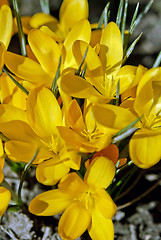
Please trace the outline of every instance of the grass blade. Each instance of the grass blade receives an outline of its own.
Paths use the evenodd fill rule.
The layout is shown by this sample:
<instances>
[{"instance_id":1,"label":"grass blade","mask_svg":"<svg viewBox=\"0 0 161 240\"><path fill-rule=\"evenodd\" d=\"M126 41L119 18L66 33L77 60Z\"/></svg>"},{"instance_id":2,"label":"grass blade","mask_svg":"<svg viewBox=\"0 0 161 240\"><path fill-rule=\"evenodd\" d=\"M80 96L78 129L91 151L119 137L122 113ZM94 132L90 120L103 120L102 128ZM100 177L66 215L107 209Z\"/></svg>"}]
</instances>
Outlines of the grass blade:
<instances>
[{"instance_id":1,"label":"grass blade","mask_svg":"<svg viewBox=\"0 0 161 240\"><path fill-rule=\"evenodd\" d=\"M122 17L122 16L124 4L124 0L120 0L120 2L118 10L116 19L116 23L120 30L121 25Z\"/></svg>"},{"instance_id":2,"label":"grass blade","mask_svg":"<svg viewBox=\"0 0 161 240\"><path fill-rule=\"evenodd\" d=\"M152 67L153 68L158 67L160 65L161 61L161 51L160 51Z\"/></svg>"},{"instance_id":3,"label":"grass blade","mask_svg":"<svg viewBox=\"0 0 161 240\"><path fill-rule=\"evenodd\" d=\"M21 52L22 56L27 56L26 45L26 41L24 33L22 28L21 17L20 19L19 9L18 5L17 0L12 0L13 4L14 11L17 22L18 32L20 44Z\"/></svg>"}]
</instances>

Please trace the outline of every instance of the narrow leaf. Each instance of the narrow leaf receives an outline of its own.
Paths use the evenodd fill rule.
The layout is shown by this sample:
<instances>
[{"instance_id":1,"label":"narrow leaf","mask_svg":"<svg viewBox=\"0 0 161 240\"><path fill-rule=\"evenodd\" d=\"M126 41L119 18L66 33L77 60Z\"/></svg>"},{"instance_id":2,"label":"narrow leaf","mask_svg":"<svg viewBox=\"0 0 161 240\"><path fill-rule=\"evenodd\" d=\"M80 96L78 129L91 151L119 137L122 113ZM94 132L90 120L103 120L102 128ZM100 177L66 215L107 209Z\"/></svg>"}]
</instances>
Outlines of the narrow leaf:
<instances>
[{"instance_id":1,"label":"narrow leaf","mask_svg":"<svg viewBox=\"0 0 161 240\"><path fill-rule=\"evenodd\" d=\"M51 14L50 13L49 0L40 0L40 4L42 11L43 12L47 14Z\"/></svg>"},{"instance_id":2,"label":"narrow leaf","mask_svg":"<svg viewBox=\"0 0 161 240\"><path fill-rule=\"evenodd\" d=\"M123 60L123 63L122 64L125 62L132 52L134 50L135 46L140 39L143 33L140 33L140 34L133 42L127 50Z\"/></svg>"},{"instance_id":3,"label":"narrow leaf","mask_svg":"<svg viewBox=\"0 0 161 240\"><path fill-rule=\"evenodd\" d=\"M118 132L114 135L112 136L112 140L113 139L118 136L124 133L133 128L134 125L141 120L142 116L138 118L130 124Z\"/></svg>"},{"instance_id":4,"label":"narrow leaf","mask_svg":"<svg viewBox=\"0 0 161 240\"><path fill-rule=\"evenodd\" d=\"M18 30L19 39L20 43L21 52L22 56L27 56L26 43L26 41L24 33L22 28L21 17L20 19L19 9L18 5L17 0L12 0L13 4L14 11L17 22Z\"/></svg>"},{"instance_id":5,"label":"narrow leaf","mask_svg":"<svg viewBox=\"0 0 161 240\"><path fill-rule=\"evenodd\" d=\"M133 31L135 27L136 23L136 18L138 13L139 5L139 1L136 6L135 12L134 12L133 16L129 29L130 34L132 34Z\"/></svg>"},{"instance_id":6,"label":"narrow leaf","mask_svg":"<svg viewBox=\"0 0 161 240\"><path fill-rule=\"evenodd\" d=\"M125 0L124 9L123 13L123 17L122 21L121 30L122 42L124 45L124 37L126 24L127 12L128 4L128 0Z\"/></svg>"},{"instance_id":7,"label":"narrow leaf","mask_svg":"<svg viewBox=\"0 0 161 240\"><path fill-rule=\"evenodd\" d=\"M2 71L6 73L10 78L17 86L18 87L27 95L29 94L29 91L18 82L8 71L3 68L3 70Z\"/></svg>"},{"instance_id":8,"label":"narrow leaf","mask_svg":"<svg viewBox=\"0 0 161 240\"><path fill-rule=\"evenodd\" d=\"M75 75L76 75L80 76L81 70L81 68L84 62L88 51L88 46L83 57L83 59L79 67L75 73Z\"/></svg>"},{"instance_id":9,"label":"narrow leaf","mask_svg":"<svg viewBox=\"0 0 161 240\"><path fill-rule=\"evenodd\" d=\"M144 9L138 16L135 22L135 27L139 24L143 16L147 13L154 1L155 0L150 0L147 5L146 5Z\"/></svg>"},{"instance_id":10,"label":"narrow leaf","mask_svg":"<svg viewBox=\"0 0 161 240\"><path fill-rule=\"evenodd\" d=\"M110 12L108 12L110 4L109 2L108 2L105 7L98 22L98 26L97 29L101 29L102 26L105 21L107 25L108 22L108 18L109 14L108 13ZM105 14L106 16L106 22L105 19Z\"/></svg>"},{"instance_id":11,"label":"narrow leaf","mask_svg":"<svg viewBox=\"0 0 161 240\"><path fill-rule=\"evenodd\" d=\"M161 61L161 51L160 51L152 67L153 68L158 67L160 65Z\"/></svg>"},{"instance_id":12,"label":"narrow leaf","mask_svg":"<svg viewBox=\"0 0 161 240\"><path fill-rule=\"evenodd\" d=\"M23 184L24 181L29 168L30 168L37 155L39 151L39 150L38 148L30 162L27 164L26 165L23 172L22 173L18 189L18 200L20 206L22 204L21 193L22 188Z\"/></svg>"},{"instance_id":13,"label":"narrow leaf","mask_svg":"<svg viewBox=\"0 0 161 240\"><path fill-rule=\"evenodd\" d=\"M53 82L52 83L51 90L54 94L55 96L56 92L55 94L56 88L57 85L56 84L58 77L59 79L60 73L61 59L62 59L60 55L60 57L58 66Z\"/></svg>"},{"instance_id":14,"label":"narrow leaf","mask_svg":"<svg viewBox=\"0 0 161 240\"><path fill-rule=\"evenodd\" d=\"M124 0L120 0L120 2L118 10L116 19L116 23L120 30L121 25L122 17L122 16L124 4Z\"/></svg>"}]
</instances>

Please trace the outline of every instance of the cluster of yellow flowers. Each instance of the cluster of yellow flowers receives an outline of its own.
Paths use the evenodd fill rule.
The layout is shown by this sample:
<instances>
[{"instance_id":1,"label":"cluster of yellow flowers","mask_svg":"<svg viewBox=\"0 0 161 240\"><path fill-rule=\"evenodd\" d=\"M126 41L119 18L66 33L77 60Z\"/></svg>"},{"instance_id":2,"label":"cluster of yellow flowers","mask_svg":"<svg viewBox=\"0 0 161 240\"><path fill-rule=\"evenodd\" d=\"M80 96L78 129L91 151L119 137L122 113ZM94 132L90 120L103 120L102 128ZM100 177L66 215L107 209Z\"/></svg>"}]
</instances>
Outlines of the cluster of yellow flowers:
<instances>
[{"instance_id":1,"label":"cluster of yellow flowers","mask_svg":"<svg viewBox=\"0 0 161 240\"><path fill-rule=\"evenodd\" d=\"M2 139L0 143L0 182L4 181L3 170L5 156L15 162L32 163L36 168L36 178L42 184L51 186L58 184L56 189L44 192L33 199L29 206L29 211L35 215L48 216L63 213L59 222L58 231L62 239L72 240L78 238L87 230L92 240L114 240L114 232L112 218L116 211L116 206L106 189L111 183L115 176L116 168L123 166L130 160L137 166L141 168L148 168L158 163L161 157L160 143L161 137L161 67L156 67L149 70L141 65L137 66L124 65L125 56L120 29L115 22L110 22L98 28L98 24L91 24L88 20L88 0L64 0L60 8L59 21L53 16L43 13L38 13L31 17L21 17L23 30L27 37L28 42L27 48L27 57L7 51L12 35L18 31L17 25L7 1L0 1L0 69L2 73L0 77L0 130ZM2 216L6 209L11 198L10 190L0 186L0 215ZM118 148L120 140L129 134L129 157L118 160L119 152Z\"/></svg>"}]
</instances>

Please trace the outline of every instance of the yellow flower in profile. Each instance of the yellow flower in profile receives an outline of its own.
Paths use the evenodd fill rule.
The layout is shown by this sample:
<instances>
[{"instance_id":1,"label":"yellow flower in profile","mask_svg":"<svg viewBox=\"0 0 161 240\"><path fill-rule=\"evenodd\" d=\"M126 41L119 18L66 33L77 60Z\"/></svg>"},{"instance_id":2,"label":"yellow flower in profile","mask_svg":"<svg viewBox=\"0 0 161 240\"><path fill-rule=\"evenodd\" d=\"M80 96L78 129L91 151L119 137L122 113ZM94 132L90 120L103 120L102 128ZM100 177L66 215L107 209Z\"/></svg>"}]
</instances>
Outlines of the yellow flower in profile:
<instances>
[{"instance_id":1,"label":"yellow flower in profile","mask_svg":"<svg viewBox=\"0 0 161 240\"><path fill-rule=\"evenodd\" d=\"M11 194L9 190L1 186L0 187L0 218L3 215L6 210L11 199ZM4 162L4 156L3 156L4 154L2 141L0 138L0 185L3 180L4 178L3 170Z\"/></svg>"},{"instance_id":2,"label":"yellow flower in profile","mask_svg":"<svg viewBox=\"0 0 161 240\"><path fill-rule=\"evenodd\" d=\"M75 173L70 173L63 178L58 185L58 189L51 190L43 193L35 197L30 203L29 207L29 211L34 214L40 216L47 216L54 215L60 213L64 211L60 219L58 227L58 231L62 239L70 240L74 240L80 236L88 229L89 234L93 240L101 239L102 240L114 240L114 230L112 220L111 220L116 211L116 206L110 196L105 189L109 186L114 177L115 173L115 167L113 162L107 158L103 157L96 157L92 162L87 169L84 177L84 181Z\"/></svg>"},{"instance_id":3,"label":"yellow flower in profile","mask_svg":"<svg viewBox=\"0 0 161 240\"><path fill-rule=\"evenodd\" d=\"M136 112L138 116L143 116L141 119L141 125L139 129L134 134L130 140L129 146L129 150L130 156L132 160L138 167L143 168L148 168L154 165L160 161L161 157L160 143L161 141L161 83L161 68L154 68L149 70L144 74L139 83L137 88L136 97L133 107L134 111Z\"/></svg>"},{"instance_id":4,"label":"yellow flower in profile","mask_svg":"<svg viewBox=\"0 0 161 240\"><path fill-rule=\"evenodd\" d=\"M123 49L121 35L120 30L114 22L110 22L105 28L102 32L100 43L98 43L100 48L98 52L96 48L92 48L87 42L80 40L75 41L73 45L73 54L79 67L83 59L85 53L87 49L88 49L82 69L84 68L85 64L87 64L86 68L86 72L84 78L79 77L74 75L77 70L72 69L66 70L62 76L60 85L64 92L74 97L81 98L88 98L92 102L109 102L113 98L115 98L117 89L118 82L120 82L120 89L119 93L122 93L130 87L131 83L134 81L137 69L138 68L133 66L127 65L121 67L123 58Z\"/></svg>"}]
</instances>

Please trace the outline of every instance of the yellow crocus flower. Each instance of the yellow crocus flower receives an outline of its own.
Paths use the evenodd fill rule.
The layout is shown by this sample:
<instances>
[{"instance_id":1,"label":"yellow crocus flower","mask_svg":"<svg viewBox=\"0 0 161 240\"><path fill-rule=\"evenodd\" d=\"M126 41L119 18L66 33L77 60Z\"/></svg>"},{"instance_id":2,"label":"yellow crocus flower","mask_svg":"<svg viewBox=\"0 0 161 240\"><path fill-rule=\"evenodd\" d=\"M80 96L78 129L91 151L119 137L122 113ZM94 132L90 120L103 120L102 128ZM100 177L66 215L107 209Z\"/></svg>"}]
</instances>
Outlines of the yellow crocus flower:
<instances>
[{"instance_id":1,"label":"yellow crocus flower","mask_svg":"<svg viewBox=\"0 0 161 240\"><path fill-rule=\"evenodd\" d=\"M83 114L79 105L76 100L72 100L70 104L67 111L66 116L66 126L58 126L58 129L61 136L65 141L65 142L70 144L75 147L76 150L82 152L86 152L84 153L99 151L106 147L111 141L111 136L118 130L114 129L108 129L104 127L97 123L96 122L92 112L92 105L85 101L84 107Z\"/></svg>"},{"instance_id":2,"label":"yellow crocus flower","mask_svg":"<svg viewBox=\"0 0 161 240\"><path fill-rule=\"evenodd\" d=\"M93 240L99 239L106 240L114 240L114 230L112 220L111 220L116 211L116 206L112 200L110 196L105 190L109 185L114 177L115 173L115 167L113 162L107 158L103 157L96 157L92 162L87 169L84 177L84 181L75 173L70 173L63 178L58 185L58 189L51 190L43 193L34 198L30 203L29 207L29 211L34 214L40 216L47 216L54 215L60 213L64 211L60 219L58 227L58 231L62 239L70 240L74 240L80 236L88 229L89 234Z\"/></svg>"},{"instance_id":3,"label":"yellow crocus flower","mask_svg":"<svg viewBox=\"0 0 161 240\"><path fill-rule=\"evenodd\" d=\"M109 102L113 98L115 98L117 89L118 81L120 82L120 94L127 90L130 86L134 80L136 75L137 67L132 66L128 65L121 67L123 58L123 49L120 30L114 22L110 22L105 28L102 32L101 39L100 38L99 48L92 48L87 42L80 40L75 41L73 45L73 54L78 65L79 66L87 49L88 49L82 70L86 63L87 64L85 79L74 76L74 69L70 70L70 69L63 74L60 85L63 90L68 94L74 97L82 98L87 97L90 101L95 102ZM80 90L79 88L77 85L80 85Z\"/></svg>"},{"instance_id":4,"label":"yellow crocus flower","mask_svg":"<svg viewBox=\"0 0 161 240\"><path fill-rule=\"evenodd\" d=\"M57 101L53 93L49 89L40 87L32 90L28 97L27 102L27 107L26 112L20 109L10 105L6 104L0 104L0 131L10 140L5 142L5 151L9 158L14 161L29 162L33 157L38 148L39 151L34 161L34 164L38 164L36 171L36 176L38 181L44 184L48 185L52 185L59 181L63 176L69 172L70 167L79 170L81 156L80 156L73 150L71 146L67 145L60 136L57 129L57 126L61 126L63 124L62 119L62 113Z\"/></svg>"}]
</instances>

